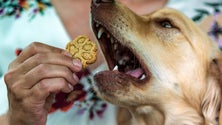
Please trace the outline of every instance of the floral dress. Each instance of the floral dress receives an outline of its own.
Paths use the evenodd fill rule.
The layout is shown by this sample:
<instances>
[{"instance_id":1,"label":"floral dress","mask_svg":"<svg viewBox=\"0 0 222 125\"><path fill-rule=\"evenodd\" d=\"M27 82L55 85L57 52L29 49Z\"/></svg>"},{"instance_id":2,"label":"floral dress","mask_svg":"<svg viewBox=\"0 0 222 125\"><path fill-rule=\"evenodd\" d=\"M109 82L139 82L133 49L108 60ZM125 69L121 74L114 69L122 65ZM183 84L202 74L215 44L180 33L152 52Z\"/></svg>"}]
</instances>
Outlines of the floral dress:
<instances>
[{"instance_id":1,"label":"floral dress","mask_svg":"<svg viewBox=\"0 0 222 125\"><path fill-rule=\"evenodd\" d=\"M7 66L22 50L22 49L33 41L42 41L50 45L58 47L65 48L65 41L71 41L62 24L49 0L0 0L0 77L0 115L8 110L7 90L3 79L3 75L7 70ZM65 93L58 93L48 115L47 125L116 125L115 118L116 107L103 101L97 97L91 86L93 81L92 77L94 73L107 68L102 64L99 68L94 71L84 70L77 74L80 79L80 83L75 86L76 95L74 101L70 102L66 102L67 94ZM217 20L222 21L222 0L169 0L166 5L167 7L171 7L179 10L199 24L204 26L208 25L205 29L215 42L222 48L222 23Z\"/></svg>"}]
</instances>

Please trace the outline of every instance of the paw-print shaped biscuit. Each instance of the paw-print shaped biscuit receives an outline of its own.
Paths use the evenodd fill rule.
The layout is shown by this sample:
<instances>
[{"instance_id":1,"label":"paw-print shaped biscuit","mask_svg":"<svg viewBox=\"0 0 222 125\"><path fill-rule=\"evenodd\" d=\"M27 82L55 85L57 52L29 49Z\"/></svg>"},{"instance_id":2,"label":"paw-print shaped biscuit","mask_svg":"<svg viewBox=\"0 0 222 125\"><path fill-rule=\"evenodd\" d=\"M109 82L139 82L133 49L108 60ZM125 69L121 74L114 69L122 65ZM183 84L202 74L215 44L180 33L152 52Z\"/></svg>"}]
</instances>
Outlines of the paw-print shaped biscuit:
<instances>
[{"instance_id":1,"label":"paw-print shaped biscuit","mask_svg":"<svg viewBox=\"0 0 222 125\"><path fill-rule=\"evenodd\" d=\"M97 58L97 47L95 43L90 40L87 36L79 36L73 40L66 45L66 50L67 50L71 53L73 58L78 59L82 62L83 68L86 68L88 64L91 64L95 62Z\"/></svg>"}]
</instances>

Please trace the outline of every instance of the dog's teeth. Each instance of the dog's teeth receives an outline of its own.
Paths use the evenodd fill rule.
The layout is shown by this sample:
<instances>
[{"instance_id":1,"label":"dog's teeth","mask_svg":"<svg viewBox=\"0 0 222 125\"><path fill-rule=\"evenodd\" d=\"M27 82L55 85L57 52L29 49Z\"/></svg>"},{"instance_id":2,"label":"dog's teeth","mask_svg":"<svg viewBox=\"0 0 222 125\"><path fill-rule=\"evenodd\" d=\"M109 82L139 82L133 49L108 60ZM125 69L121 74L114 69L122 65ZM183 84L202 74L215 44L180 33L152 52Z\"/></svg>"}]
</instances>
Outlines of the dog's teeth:
<instances>
[{"instance_id":1,"label":"dog's teeth","mask_svg":"<svg viewBox=\"0 0 222 125\"><path fill-rule=\"evenodd\" d=\"M107 38L110 38L110 34L107 34Z\"/></svg>"},{"instance_id":2,"label":"dog's teeth","mask_svg":"<svg viewBox=\"0 0 222 125\"><path fill-rule=\"evenodd\" d=\"M105 30L102 26L99 30L97 35L98 39L100 39Z\"/></svg>"},{"instance_id":3,"label":"dog's teeth","mask_svg":"<svg viewBox=\"0 0 222 125\"><path fill-rule=\"evenodd\" d=\"M126 55L122 57L121 58L118 62L119 65L126 65L126 64L129 60L130 59L128 55L127 57Z\"/></svg>"},{"instance_id":4,"label":"dog's teeth","mask_svg":"<svg viewBox=\"0 0 222 125\"><path fill-rule=\"evenodd\" d=\"M121 65L126 65L126 63L127 61L123 59L122 59L118 61L118 64Z\"/></svg>"},{"instance_id":5,"label":"dog's teeth","mask_svg":"<svg viewBox=\"0 0 222 125\"><path fill-rule=\"evenodd\" d=\"M97 29L99 26L99 24L97 22L96 25Z\"/></svg>"},{"instance_id":6,"label":"dog's teeth","mask_svg":"<svg viewBox=\"0 0 222 125\"><path fill-rule=\"evenodd\" d=\"M113 37L111 37L110 40L113 45L114 42Z\"/></svg>"},{"instance_id":7,"label":"dog's teeth","mask_svg":"<svg viewBox=\"0 0 222 125\"><path fill-rule=\"evenodd\" d=\"M115 44L116 43L119 41L115 40Z\"/></svg>"},{"instance_id":8,"label":"dog's teeth","mask_svg":"<svg viewBox=\"0 0 222 125\"><path fill-rule=\"evenodd\" d=\"M118 44L116 42L114 45L114 50L117 50L118 46Z\"/></svg>"},{"instance_id":9,"label":"dog's teeth","mask_svg":"<svg viewBox=\"0 0 222 125\"><path fill-rule=\"evenodd\" d=\"M120 65L124 65L125 64L123 59L122 59L118 61L119 66Z\"/></svg>"},{"instance_id":10,"label":"dog's teeth","mask_svg":"<svg viewBox=\"0 0 222 125\"><path fill-rule=\"evenodd\" d=\"M140 79L141 80L143 80L145 78L145 74L143 74Z\"/></svg>"},{"instance_id":11,"label":"dog's teeth","mask_svg":"<svg viewBox=\"0 0 222 125\"><path fill-rule=\"evenodd\" d=\"M113 70L114 72L114 70L118 70L118 66L116 65Z\"/></svg>"}]
</instances>

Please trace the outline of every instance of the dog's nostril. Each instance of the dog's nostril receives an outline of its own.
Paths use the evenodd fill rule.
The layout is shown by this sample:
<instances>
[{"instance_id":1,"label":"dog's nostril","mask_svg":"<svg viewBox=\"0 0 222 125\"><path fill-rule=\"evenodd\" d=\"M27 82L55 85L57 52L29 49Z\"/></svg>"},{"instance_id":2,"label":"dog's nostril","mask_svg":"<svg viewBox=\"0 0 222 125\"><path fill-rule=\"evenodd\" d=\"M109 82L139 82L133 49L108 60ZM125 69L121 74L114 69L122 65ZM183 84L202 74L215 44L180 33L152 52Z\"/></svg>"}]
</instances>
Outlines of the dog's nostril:
<instances>
[{"instance_id":1,"label":"dog's nostril","mask_svg":"<svg viewBox=\"0 0 222 125\"><path fill-rule=\"evenodd\" d=\"M94 2L98 3L96 4L101 3L113 3L115 1L113 0L94 0Z\"/></svg>"}]
</instances>

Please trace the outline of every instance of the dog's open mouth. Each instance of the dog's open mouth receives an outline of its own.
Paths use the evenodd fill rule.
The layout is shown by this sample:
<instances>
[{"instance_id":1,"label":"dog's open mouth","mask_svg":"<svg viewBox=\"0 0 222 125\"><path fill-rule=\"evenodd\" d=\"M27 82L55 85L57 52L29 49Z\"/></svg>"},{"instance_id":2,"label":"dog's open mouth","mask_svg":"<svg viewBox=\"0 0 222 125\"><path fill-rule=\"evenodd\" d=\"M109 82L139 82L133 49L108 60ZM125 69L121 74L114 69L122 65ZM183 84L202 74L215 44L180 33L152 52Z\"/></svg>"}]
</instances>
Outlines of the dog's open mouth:
<instances>
[{"instance_id":1,"label":"dog's open mouth","mask_svg":"<svg viewBox=\"0 0 222 125\"><path fill-rule=\"evenodd\" d=\"M141 80L143 81L148 79L148 72L144 72L146 71L143 67L138 58L138 54L133 53L129 47L123 45L121 41L120 41L111 34L105 27L98 23L94 21L93 22L93 30L99 42L101 48L108 64L110 70L112 70L115 72L117 71L121 73L127 74L127 76L132 78L135 79Z\"/></svg>"}]
</instances>

